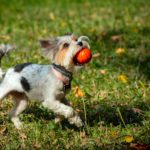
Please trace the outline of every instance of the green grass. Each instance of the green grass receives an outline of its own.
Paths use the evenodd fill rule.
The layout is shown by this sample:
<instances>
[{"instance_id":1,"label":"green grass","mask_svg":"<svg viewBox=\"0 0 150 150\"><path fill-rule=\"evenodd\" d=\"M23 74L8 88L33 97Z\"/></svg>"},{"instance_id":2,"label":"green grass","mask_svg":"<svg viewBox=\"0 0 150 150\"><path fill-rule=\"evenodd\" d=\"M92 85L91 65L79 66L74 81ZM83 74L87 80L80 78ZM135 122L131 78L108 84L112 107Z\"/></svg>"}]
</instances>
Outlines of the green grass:
<instances>
[{"instance_id":1,"label":"green grass","mask_svg":"<svg viewBox=\"0 0 150 150\"><path fill-rule=\"evenodd\" d=\"M35 103L30 103L26 111L20 116L25 126L23 130L16 130L8 117L8 113L12 106L10 98L6 99L0 103L0 149L81 149L123 149L128 148L130 144L125 141L126 134L134 138L133 143L141 143L150 144L150 16L150 0L107 0L103 1L95 0L74 0L73 2L68 0L57 0L53 1L47 0L30 0L26 1L8 0L1 0L0 5L0 43L8 43L17 45L17 49L8 56L3 59L2 64L3 68L6 69L19 63L26 62L41 63L45 64L49 62L42 57L40 47L38 40L42 38L46 38L50 36L57 36L69 32L79 35L88 35L91 41L90 43L93 54L100 53L99 57L93 59L91 63L87 65L79 74L75 74L73 80L72 87L80 86L81 90L86 94L81 98L76 98L73 89L68 96L75 109L80 109L82 116L85 121L85 126L82 130L69 125L67 121L55 126L53 119L54 115L39 104ZM121 56L116 53L116 48L123 48L125 51ZM119 75L124 75L127 79L127 83L123 83L122 80L118 80ZM115 35L119 35L122 37L115 41L111 39ZM104 70L107 72L102 74L100 70Z\"/></svg>"}]
</instances>

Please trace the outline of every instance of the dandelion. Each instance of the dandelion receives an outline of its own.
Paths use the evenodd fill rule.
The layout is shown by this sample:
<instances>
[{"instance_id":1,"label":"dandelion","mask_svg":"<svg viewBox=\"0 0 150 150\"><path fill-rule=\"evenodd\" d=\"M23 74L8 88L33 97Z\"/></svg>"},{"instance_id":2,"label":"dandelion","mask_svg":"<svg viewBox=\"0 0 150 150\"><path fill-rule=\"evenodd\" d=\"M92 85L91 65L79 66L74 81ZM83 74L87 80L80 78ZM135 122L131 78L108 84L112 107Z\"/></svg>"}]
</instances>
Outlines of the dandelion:
<instances>
[{"instance_id":1,"label":"dandelion","mask_svg":"<svg viewBox=\"0 0 150 150\"><path fill-rule=\"evenodd\" d=\"M123 48L117 48L116 50L116 54L121 55L125 53L125 49Z\"/></svg>"},{"instance_id":2,"label":"dandelion","mask_svg":"<svg viewBox=\"0 0 150 150\"><path fill-rule=\"evenodd\" d=\"M124 83L127 83L128 81L126 76L124 75L119 75L118 78L118 80Z\"/></svg>"},{"instance_id":3,"label":"dandelion","mask_svg":"<svg viewBox=\"0 0 150 150\"><path fill-rule=\"evenodd\" d=\"M112 131L111 134L112 137L116 138L118 136L118 132L114 131Z\"/></svg>"},{"instance_id":4,"label":"dandelion","mask_svg":"<svg viewBox=\"0 0 150 150\"><path fill-rule=\"evenodd\" d=\"M124 141L128 143L130 143L134 140L133 136L128 135L124 137Z\"/></svg>"},{"instance_id":5,"label":"dandelion","mask_svg":"<svg viewBox=\"0 0 150 150\"><path fill-rule=\"evenodd\" d=\"M63 21L60 23L61 27L66 27L67 25L65 21Z\"/></svg>"}]
</instances>

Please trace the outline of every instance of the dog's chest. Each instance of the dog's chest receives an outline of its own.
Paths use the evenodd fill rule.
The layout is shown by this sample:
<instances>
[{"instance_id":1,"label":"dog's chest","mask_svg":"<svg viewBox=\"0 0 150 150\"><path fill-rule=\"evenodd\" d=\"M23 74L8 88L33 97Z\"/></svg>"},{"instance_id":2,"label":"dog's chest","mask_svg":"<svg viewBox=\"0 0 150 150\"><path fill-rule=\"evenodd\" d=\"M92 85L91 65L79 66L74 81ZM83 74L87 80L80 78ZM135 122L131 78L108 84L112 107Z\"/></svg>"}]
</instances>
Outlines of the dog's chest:
<instances>
[{"instance_id":1,"label":"dog's chest","mask_svg":"<svg viewBox=\"0 0 150 150\"><path fill-rule=\"evenodd\" d=\"M59 90L55 92L55 96L57 100L59 100L65 97L65 95L64 91L59 91Z\"/></svg>"},{"instance_id":2,"label":"dog's chest","mask_svg":"<svg viewBox=\"0 0 150 150\"><path fill-rule=\"evenodd\" d=\"M66 93L66 90L63 83L61 82L62 81L56 80L55 84L56 82L56 88L54 92L56 94L54 94L57 100L58 99L59 100L65 97Z\"/></svg>"}]
</instances>

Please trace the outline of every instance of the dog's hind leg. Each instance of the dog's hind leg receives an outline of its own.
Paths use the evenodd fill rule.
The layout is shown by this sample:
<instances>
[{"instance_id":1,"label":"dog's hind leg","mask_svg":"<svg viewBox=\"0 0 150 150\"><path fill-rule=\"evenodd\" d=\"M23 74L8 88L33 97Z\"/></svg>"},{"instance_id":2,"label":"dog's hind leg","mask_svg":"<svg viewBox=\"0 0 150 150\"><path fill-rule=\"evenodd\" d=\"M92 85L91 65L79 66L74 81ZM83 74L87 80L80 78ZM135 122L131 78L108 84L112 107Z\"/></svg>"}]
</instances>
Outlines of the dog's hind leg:
<instances>
[{"instance_id":1,"label":"dog's hind leg","mask_svg":"<svg viewBox=\"0 0 150 150\"><path fill-rule=\"evenodd\" d=\"M0 100L1 100L11 92L14 91L22 92L24 91L20 82L20 74L14 72L13 69L9 69L6 74L3 80L0 84Z\"/></svg>"},{"instance_id":2,"label":"dog's hind leg","mask_svg":"<svg viewBox=\"0 0 150 150\"><path fill-rule=\"evenodd\" d=\"M20 120L18 116L18 115L26 109L27 105L27 96L26 98L25 94L21 93L13 92L12 95L14 98L15 105L11 112L10 113L11 121L14 123L15 127L19 129L21 126L22 125Z\"/></svg>"},{"instance_id":3,"label":"dog's hind leg","mask_svg":"<svg viewBox=\"0 0 150 150\"><path fill-rule=\"evenodd\" d=\"M9 94L10 91L11 93L11 87L10 89L11 85L6 84L2 82L0 85L0 100L1 100L8 94Z\"/></svg>"}]
</instances>

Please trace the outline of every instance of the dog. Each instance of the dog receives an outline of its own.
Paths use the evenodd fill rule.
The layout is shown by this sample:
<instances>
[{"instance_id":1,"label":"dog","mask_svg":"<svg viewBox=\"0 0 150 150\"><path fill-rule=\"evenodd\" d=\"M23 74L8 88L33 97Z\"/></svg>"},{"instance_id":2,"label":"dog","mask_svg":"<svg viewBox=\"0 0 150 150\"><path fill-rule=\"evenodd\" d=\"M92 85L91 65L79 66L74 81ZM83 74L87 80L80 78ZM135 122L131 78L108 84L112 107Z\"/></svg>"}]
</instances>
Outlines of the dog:
<instances>
[{"instance_id":1,"label":"dog","mask_svg":"<svg viewBox=\"0 0 150 150\"><path fill-rule=\"evenodd\" d=\"M74 71L80 65L72 61L77 52L83 48L89 48L89 41L88 37L84 36L76 37L74 34L68 35L60 36L56 38L52 38L40 40L40 44L42 48L44 56L50 60L52 64L44 65L29 63L19 64L14 67L8 69L6 73L1 73L3 74L3 78L0 85L0 100L4 99L8 95L12 95L14 103L14 107L10 113L10 117L16 128L20 129L23 126L19 118L19 114L25 110L27 106L28 100L36 100L42 102L43 106L47 108L56 114L55 123L60 122L63 118L67 118L70 124L74 124L78 127L83 127L83 122L78 114L74 111L66 97L68 90L70 90L71 86L72 75ZM12 48L4 46L0 48L0 58Z\"/></svg>"}]
</instances>

